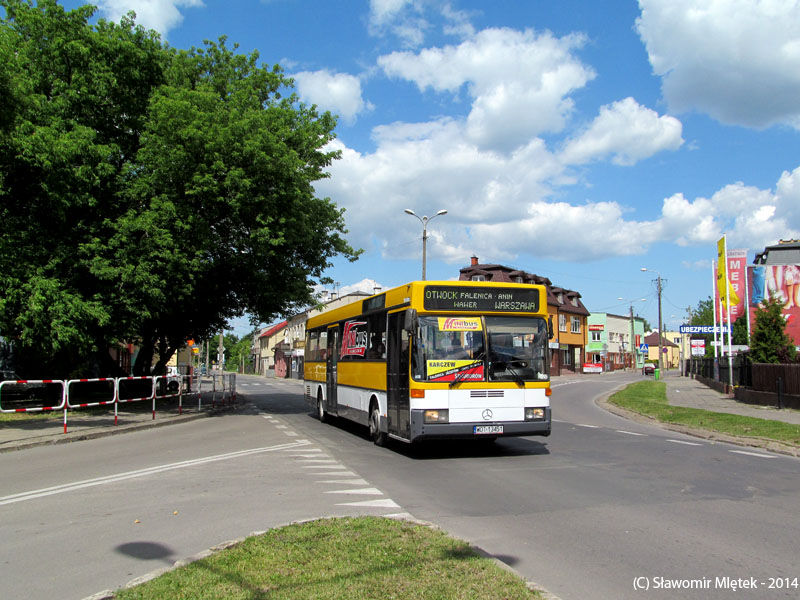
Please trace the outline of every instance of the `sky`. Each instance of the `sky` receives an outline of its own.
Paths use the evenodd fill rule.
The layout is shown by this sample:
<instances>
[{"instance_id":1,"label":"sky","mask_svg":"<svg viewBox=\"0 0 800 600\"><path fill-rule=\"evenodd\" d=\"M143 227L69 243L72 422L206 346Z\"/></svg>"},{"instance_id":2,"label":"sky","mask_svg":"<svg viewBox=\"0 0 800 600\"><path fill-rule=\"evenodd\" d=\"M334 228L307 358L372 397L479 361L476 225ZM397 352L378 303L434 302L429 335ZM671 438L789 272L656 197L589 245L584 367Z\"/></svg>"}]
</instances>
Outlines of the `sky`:
<instances>
[{"instance_id":1,"label":"sky","mask_svg":"<svg viewBox=\"0 0 800 600\"><path fill-rule=\"evenodd\" d=\"M449 0L96 0L99 17L115 20L132 9L139 24L157 30L172 47L189 48L224 35L244 53L258 51L262 65L278 64L294 79L300 99L339 116L334 147L342 153L315 190L345 210L350 245L365 250L359 261L336 260L327 273L339 294L393 287L422 277L422 222L403 209L425 217L447 210L427 223L427 279L452 280L474 255L481 263L502 264L549 278L557 286L578 291L590 312L634 313L658 324L656 277L663 279L662 313L665 329L674 329L687 318L687 310L712 295L712 267L718 239L727 234L728 249L748 249L748 260L779 240L800 238L800 4L792 0ZM246 318L230 324L239 336L250 330ZM63 1L67 9L85 2Z\"/></svg>"}]
</instances>

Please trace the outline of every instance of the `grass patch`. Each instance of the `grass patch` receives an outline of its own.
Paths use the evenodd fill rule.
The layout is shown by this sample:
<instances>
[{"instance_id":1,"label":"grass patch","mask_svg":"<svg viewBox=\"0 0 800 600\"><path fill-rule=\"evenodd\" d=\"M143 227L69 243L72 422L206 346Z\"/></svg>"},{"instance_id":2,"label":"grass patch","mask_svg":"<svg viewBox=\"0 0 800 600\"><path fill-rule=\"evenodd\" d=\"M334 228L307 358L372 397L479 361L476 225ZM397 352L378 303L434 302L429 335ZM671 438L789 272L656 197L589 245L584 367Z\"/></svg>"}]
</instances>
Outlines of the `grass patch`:
<instances>
[{"instance_id":1,"label":"grass patch","mask_svg":"<svg viewBox=\"0 0 800 600\"><path fill-rule=\"evenodd\" d=\"M800 446L800 425L771 420L669 405L666 396L666 384L659 381L643 381L635 383L616 393L609 398L610 403L634 412L651 417L661 422L682 425L737 436L767 439Z\"/></svg>"},{"instance_id":2,"label":"grass patch","mask_svg":"<svg viewBox=\"0 0 800 600\"><path fill-rule=\"evenodd\" d=\"M354 599L377 598L493 599L502 598L511 600L541 598L536 592L529 590L523 580L489 560L479 556L465 542L453 539L440 531L406 522L376 517L326 519L284 527L248 538L239 544L209 557L172 571L137 587L119 591L116 597L122 599L268 599Z\"/></svg>"}]
</instances>

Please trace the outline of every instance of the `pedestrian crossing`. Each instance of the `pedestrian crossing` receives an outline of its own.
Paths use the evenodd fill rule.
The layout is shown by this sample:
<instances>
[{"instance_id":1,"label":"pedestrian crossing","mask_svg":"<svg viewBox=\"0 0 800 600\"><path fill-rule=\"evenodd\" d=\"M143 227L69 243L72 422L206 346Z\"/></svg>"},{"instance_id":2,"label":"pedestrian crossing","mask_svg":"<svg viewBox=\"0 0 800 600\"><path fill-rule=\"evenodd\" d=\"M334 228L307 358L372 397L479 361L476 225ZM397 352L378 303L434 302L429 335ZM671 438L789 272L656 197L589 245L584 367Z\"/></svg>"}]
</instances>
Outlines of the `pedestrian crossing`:
<instances>
[{"instance_id":1,"label":"pedestrian crossing","mask_svg":"<svg viewBox=\"0 0 800 600\"><path fill-rule=\"evenodd\" d=\"M393 518L414 519L412 515L403 511L400 505L353 470L340 462L324 450L309 444L308 445L287 447L283 453L295 463L298 470L317 484L321 497L330 501L332 506L344 509L353 509L362 514L371 514ZM296 438L298 434L278 418L270 414L261 414L264 420L288 437Z\"/></svg>"}]
</instances>

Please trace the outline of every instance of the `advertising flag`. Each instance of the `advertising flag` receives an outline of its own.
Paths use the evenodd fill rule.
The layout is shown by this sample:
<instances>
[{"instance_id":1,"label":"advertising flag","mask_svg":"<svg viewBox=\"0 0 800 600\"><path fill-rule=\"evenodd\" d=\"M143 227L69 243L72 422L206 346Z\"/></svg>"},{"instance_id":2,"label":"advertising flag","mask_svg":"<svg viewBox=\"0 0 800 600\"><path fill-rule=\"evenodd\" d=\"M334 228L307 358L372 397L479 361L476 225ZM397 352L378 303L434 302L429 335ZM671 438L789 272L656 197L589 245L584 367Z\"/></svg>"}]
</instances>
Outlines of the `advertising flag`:
<instances>
[{"instance_id":1,"label":"advertising flag","mask_svg":"<svg viewBox=\"0 0 800 600\"><path fill-rule=\"evenodd\" d=\"M718 241L717 282L717 287L723 309L727 310L731 306L739 305L741 301L731 285L728 275L727 263L726 240L725 236Z\"/></svg>"}]
</instances>

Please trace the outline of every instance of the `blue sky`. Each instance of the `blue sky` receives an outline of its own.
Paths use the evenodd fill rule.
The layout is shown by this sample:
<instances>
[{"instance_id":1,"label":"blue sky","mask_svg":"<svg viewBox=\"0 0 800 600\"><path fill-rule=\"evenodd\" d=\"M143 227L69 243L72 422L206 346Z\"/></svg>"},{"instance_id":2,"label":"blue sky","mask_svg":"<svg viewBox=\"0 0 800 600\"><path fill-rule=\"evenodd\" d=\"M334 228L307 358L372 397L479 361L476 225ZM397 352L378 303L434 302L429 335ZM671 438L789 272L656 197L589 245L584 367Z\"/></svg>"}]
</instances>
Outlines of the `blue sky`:
<instances>
[{"instance_id":1,"label":"blue sky","mask_svg":"<svg viewBox=\"0 0 800 600\"><path fill-rule=\"evenodd\" d=\"M448 0L97 0L98 15L115 20L130 9L137 13L137 22L159 31L173 47L187 48L224 35L243 52L258 51L264 64L280 64L294 79L301 99L340 116L335 145L343 153L317 191L346 209L350 243L365 250L358 262L337 261L328 273L342 292L399 285L421 276L421 223L403 209L429 216L447 209L429 225L427 279L454 279L474 254L483 263L500 263L548 277L556 285L578 291L589 311L627 313L631 299L638 314L657 324L655 274L639 271L646 266L664 278L663 316L666 327L676 327L699 301L710 296L716 240L727 233L729 249L748 248L748 258L781 239L800 238L800 7L794 1L768 0L582 0ZM244 320L233 325L240 335L249 329ZM84 3L65 1L67 9Z\"/></svg>"}]
</instances>

